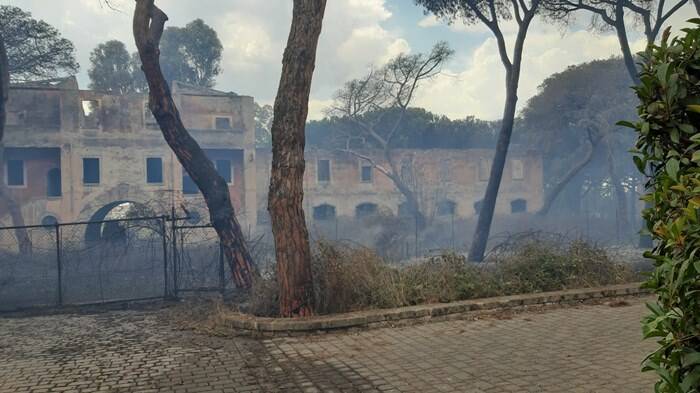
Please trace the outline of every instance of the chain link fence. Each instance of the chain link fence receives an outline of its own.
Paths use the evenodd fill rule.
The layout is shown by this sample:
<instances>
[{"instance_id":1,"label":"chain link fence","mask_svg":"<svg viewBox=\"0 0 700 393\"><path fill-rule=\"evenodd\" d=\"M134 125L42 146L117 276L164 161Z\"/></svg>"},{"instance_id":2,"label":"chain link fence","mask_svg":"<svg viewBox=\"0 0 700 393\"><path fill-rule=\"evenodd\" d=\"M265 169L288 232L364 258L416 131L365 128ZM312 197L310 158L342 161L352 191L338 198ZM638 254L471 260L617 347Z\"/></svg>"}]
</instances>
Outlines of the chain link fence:
<instances>
[{"instance_id":1,"label":"chain link fence","mask_svg":"<svg viewBox=\"0 0 700 393\"><path fill-rule=\"evenodd\" d=\"M175 241L173 243L175 259L173 265L175 269L175 288L177 292L198 292L217 291L224 293L228 285L226 277L230 277L230 269L224 261L224 256L217 233L211 225L183 225L173 227Z\"/></svg>"},{"instance_id":2,"label":"chain link fence","mask_svg":"<svg viewBox=\"0 0 700 393\"><path fill-rule=\"evenodd\" d=\"M0 312L21 310L26 308L97 304L175 297L187 292L214 291L223 293L233 286L229 269L225 263L217 234L210 225L191 226L177 224L187 219L162 216L59 224L0 228ZM19 247L18 230L27 232L30 244Z\"/></svg>"},{"instance_id":3,"label":"chain link fence","mask_svg":"<svg viewBox=\"0 0 700 393\"><path fill-rule=\"evenodd\" d=\"M57 232L55 227L34 226L34 227L0 229L0 311L37 306L46 306L56 304L58 297L58 272L57 253L56 246ZM17 232L22 229L27 233L31 246L30 252L20 252Z\"/></svg>"}]
</instances>

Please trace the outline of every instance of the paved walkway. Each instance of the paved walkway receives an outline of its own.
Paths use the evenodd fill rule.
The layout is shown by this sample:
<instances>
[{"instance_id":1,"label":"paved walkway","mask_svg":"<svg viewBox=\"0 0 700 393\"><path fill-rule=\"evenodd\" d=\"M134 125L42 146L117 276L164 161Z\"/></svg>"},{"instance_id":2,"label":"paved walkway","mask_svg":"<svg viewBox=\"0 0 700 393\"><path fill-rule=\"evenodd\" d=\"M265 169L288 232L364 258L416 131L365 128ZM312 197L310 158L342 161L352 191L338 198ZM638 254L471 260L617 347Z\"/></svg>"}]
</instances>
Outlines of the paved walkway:
<instances>
[{"instance_id":1,"label":"paved walkway","mask_svg":"<svg viewBox=\"0 0 700 393\"><path fill-rule=\"evenodd\" d=\"M0 319L0 392L85 392L102 391L125 392L219 392L326 391L497 392L652 392L653 375L639 373L639 362L654 343L641 343L639 321L645 312L641 300L632 300L628 306L612 307L608 305L588 306L517 315L510 319L493 319L431 323L410 327L308 337L257 340L242 338L212 337L181 330L164 323L165 311L127 311L88 315L70 315Z\"/></svg>"}]
</instances>

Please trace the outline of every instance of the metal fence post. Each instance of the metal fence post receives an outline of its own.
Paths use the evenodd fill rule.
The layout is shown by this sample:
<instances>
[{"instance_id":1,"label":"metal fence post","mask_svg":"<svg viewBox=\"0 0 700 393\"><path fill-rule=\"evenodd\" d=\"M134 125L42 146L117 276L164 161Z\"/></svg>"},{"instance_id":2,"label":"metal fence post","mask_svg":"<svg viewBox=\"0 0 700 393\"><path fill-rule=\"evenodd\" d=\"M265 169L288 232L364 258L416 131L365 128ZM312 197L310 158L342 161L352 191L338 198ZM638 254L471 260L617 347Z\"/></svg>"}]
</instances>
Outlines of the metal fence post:
<instances>
[{"instance_id":1,"label":"metal fence post","mask_svg":"<svg viewBox=\"0 0 700 393\"><path fill-rule=\"evenodd\" d=\"M58 303L58 307L63 305L62 280L62 268L61 249L61 245L60 228L59 224L55 224L56 248L57 273L57 287Z\"/></svg>"},{"instance_id":2,"label":"metal fence post","mask_svg":"<svg viewBox=\"0 0 700 393\"><path fill-rule=\"evenodd\" d=\"M225 292L225 275L224 254L224 249L223 245L219 239L219 283L221 295L223 296Z\"/></svg>"},{"instance_id":3,"label":"metal fence post","mask_svg":"<svg viewBox=\"0 0 700 393\"><path fill-rule=\"evenodd\" d=\"M160 221L163 252L163 261L164 293L164 297L168 297L169 293L168 282L168 255L167 248L166 229L167 231L166 222L166 216L162 216Z\"/></svg>"},{"instance_id":4,"label":"metal fence post","mask_svg":"<svg viewBox=\"0 0 700 393\"><path fill-rule=\"evenodd\" d=\"M173 296L176 297L178 296L178 268L177 239L175 210L173 206L171 213L172 213L171 217L172 223L171 221L172 248L173 282Z\"/></svg>"}]
</instances>

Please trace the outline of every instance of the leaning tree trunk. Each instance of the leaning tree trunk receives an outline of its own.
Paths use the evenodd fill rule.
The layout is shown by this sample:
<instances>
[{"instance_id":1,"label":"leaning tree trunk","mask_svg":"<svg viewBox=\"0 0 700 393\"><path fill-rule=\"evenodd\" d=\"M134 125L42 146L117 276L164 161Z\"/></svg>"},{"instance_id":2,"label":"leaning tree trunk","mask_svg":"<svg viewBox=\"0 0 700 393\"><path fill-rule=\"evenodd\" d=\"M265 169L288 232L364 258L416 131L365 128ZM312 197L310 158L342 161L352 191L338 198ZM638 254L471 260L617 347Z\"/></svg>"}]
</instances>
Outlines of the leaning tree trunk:
<instances>
[{"instance_id":1,"label":"leaning tree trunk","mask_svg":"<svg viewBox=\"0 0 700 393\"><path fill-rule=\"evenodd\" d=\"M273 155L268 205L276 249L280 313L284 317L313 315L314 301L310 247L303 206L303 181L305 166L304 154L305 142L305 124L308 112L308 104L317 48L326 4L326 0L294 0L292 25L283 59L283 67L277 95L274 105L274 114L271 131Z\"/></svg>"},{"instance_id":2,"label":"leaning tree trunk","mask_svg":"<svg viewBox=\"0 0 700 393\"><path fill-rule=\"evenodd\" d=\"M427 224L427 220L420 208L420 204L415 192L411 188L410 186L406 184L399 174L394 169L391 174L388 175L389 179L394 183L395 187L399 190L406 200L407 206L414 217L416 221L416 225L419 230L424 230Z\"/></svg>"},{"instance_id":3,"label":"leaning tree trunk","mask_svg":"<svg viewBox=\"0 0 700 393\"><path fill-rule=\"evenodd\" d=\"M504 169L513 129L518 98L517 94L519 83L525 39L531 22L534 17L539 1L534 0L530 9L519 24L518 32L513 49L513 61L509 61L506 51L505 41L500 31L494 30L498 39L500 56L506 70L505 84L506 88L506 99L504 107L502 123L497 142L486 191L478 217L477 224L468 256L469 261L481 262L484 258L493 218L497 199Z\"/></svg>"},{"instance_id":4,"label":"leaning tree trunk","mask_svg":"<svg viewBox=\"0 0 700 393\"><path fill-rule=\"evenodd\" d=\"M481 262L484 258L485 253L492 222L509 146L512 133L517 102L517 81L513 82L510 77L507 87L507 95L502 127L500 131L497 143L486 191L479 214L472 244L469 251L468 260L476 262Z\"/></svg>"},{"instance_id":5,"label":"leaning tree trunk","mask_svg":"<svg viewBox=\"0 0 700 393\"><path fill-rule=\"evenodd\" d=\"M0 168L0 200L5 204L11 218L18 244L18 250L23 254L27 254L31 253L32 245L26 229L24 219L21 211L21 207L10 194L5 184L4 175L4 169ZM6 106L9 96L9 64L4 43L4 38L0 33L0 127L0 166L1 168L4 164L4 145L3 140L6 121Z\"/></svg>"},{"instance_id":6,"label":"leaning tree trunk","mask_svg":"<svg viewBox=\"0 0 700 393\"><path fill-rule=\"evenodd\" d=\"M417 229L424 230L427 224L427 220L421 209L418 197L416 193L406 181L402 178L401 171L396 166L391 154L391 150L388 144L384 148L384 155L386 160L389 164L391 171L387 176L394 183L395 187L399 190L406 200L407 206L414 217L416 222Z\"/></svg>"},{"instance_id":7,"label":"leaning tree trunk","mask_svg":"<svg viewBox=\"0 0 700 393\"><path fill-rule=\"evenodd\" d=\"M161 69L159 59L160 55L159 44L165 23L168 19L167 15L154 5L154 0L136 0L136 5L133 22L133 33L149 89L149 107L159 125L165 140L172 149L180 162L202 193L209 211L211 222L218 235L232 272L234 281L239 288L250 289L253 277L256 273L251 256L244 240L240 225L237 221L226 182L217 172L211 162L183 125L179 112L173 100L170 89Z\"/></svg>"},{"instance_id":8,"label":"leaning tree trunk","mask_svg":"<svg viewBox=\"0 0 700 393\"><path fill-rule=\"evenodd\" d=\"M590 142L587 145L587 150L583 157L573 166L567 172L554 186L546 195L542 208L536 213L541 216L547 215L559 195L574 177L592 160L594 148Z\"/></svg>"}]
</instances>

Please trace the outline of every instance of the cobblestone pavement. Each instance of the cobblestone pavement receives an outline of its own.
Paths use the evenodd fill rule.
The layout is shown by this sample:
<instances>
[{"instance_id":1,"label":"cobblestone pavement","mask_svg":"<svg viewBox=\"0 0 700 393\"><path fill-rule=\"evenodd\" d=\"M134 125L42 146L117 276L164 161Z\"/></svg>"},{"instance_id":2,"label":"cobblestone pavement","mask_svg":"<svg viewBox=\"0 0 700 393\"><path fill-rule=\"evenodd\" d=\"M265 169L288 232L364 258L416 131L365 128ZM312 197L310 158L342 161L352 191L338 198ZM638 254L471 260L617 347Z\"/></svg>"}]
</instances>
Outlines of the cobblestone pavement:
<instances>
[{"instance_id":1,"label":"cobblestone pavement","mask_svg":"<svg viewBox=\"0 0 700 393\"><path fill-rule=\"evenodd\" d=\"M653 375L639 373L639 362L654 343L641 343L639 321L644 313L643 300L636 299L623 306L598 305L518 314L509 319L437 322L401 328L386 328L353 333L260 340L236 337L213 337L182 330L163 322L165 311L125 311L86 315L64 315L18 318L0 318L0 392L89 392L98 391L131 392L165 391L169 392L366 391L459 392L652 392Z\"/></svg>"}]
</instances>

